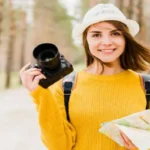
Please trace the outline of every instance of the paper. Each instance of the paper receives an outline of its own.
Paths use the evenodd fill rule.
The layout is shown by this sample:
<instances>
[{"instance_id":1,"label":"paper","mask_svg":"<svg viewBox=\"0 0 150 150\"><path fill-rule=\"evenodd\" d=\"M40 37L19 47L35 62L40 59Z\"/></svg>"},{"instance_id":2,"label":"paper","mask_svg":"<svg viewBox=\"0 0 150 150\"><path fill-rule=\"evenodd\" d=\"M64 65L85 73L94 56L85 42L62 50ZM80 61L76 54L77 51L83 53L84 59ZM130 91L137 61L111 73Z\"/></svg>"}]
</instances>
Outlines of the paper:
<instances>
[{"instance_id":1,"label":"paper","mask_svg":"<svg viewBox=\"0 0 150 150\"><path fill-rule=\"evenodd\" d=\"M104 134L112 139L116 142L121 146L124 146L122 142L120 134L120 130L135 144L138 149L143 150L150 150L150 110L144 110L144 111L130 115L126 117L119 119L111 121L112 122L103 123L101 129L100 127L99 132L103 133Z\"/></svg>"}]
</instances>

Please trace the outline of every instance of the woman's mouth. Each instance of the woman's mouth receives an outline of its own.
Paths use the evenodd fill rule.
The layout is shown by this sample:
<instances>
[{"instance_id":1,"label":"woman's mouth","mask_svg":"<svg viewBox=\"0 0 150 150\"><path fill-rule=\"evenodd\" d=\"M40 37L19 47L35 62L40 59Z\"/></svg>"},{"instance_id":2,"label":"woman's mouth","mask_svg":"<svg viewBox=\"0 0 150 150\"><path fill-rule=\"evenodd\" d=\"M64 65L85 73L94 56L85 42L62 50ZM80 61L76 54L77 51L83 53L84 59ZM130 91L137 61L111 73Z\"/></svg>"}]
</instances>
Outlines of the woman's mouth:
<instances>
[{"instance_id":1,"label":"woman's mouth","mask_svg":"<svg viewBox=\"0 0 150 150\"><path fill-rule=\"evenodd\" d=\"M110 53L116 50L117 49L100 49L102 50L97 50L102 52L105 53Z\"/></svg>"}]
</instances>

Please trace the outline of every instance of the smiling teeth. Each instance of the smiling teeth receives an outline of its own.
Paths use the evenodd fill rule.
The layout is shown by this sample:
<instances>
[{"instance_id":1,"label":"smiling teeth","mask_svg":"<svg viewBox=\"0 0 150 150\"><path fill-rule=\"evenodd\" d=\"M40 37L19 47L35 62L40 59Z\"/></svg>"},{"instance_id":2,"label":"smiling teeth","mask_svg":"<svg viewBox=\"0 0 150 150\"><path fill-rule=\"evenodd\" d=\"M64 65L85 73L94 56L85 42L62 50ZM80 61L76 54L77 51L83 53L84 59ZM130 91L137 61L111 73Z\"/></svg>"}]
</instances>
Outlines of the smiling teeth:
<instances>
[{"instance_id":1,"label":"smiling teeth","mask_svg":"<svg viewBox=\"0 0 150 150\"><path fill-rule=\"evenodd\" d=\"M107 50L102 50L102 52L112 52L113 50L114 49L109 50L111 49Z\"/></svg>"}]
</instances>

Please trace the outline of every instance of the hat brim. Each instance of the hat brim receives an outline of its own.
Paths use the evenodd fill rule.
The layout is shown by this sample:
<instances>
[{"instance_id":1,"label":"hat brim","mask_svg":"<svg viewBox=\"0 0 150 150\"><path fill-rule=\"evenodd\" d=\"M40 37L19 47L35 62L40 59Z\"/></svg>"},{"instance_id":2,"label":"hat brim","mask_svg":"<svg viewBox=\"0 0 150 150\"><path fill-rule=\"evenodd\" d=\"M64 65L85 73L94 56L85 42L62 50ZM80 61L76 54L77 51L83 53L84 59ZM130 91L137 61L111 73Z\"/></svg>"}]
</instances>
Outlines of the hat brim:
<instances>
[{"instance_id":1,"label":"hat brim","mask_svg":"<svg viewBox=\"0 0 150 150\"><path fill-rule=\"evenodd\" d=\"M106 17L103 21L103 19L99 20L93 20L89 22L78 24L77 24L73 30L72 35L74 39L80 41L82 44L82 39L83 33L86 29L88 27L93 24L104 21L106 21ZM139 25L136 21L128 19L122 20L115 18L116 19L109 19L107 20L112 20L119 21L125 24L125 26L126 24L128 28L130 33L133 37L139 32Z\"/></svg>"}]
</instances>

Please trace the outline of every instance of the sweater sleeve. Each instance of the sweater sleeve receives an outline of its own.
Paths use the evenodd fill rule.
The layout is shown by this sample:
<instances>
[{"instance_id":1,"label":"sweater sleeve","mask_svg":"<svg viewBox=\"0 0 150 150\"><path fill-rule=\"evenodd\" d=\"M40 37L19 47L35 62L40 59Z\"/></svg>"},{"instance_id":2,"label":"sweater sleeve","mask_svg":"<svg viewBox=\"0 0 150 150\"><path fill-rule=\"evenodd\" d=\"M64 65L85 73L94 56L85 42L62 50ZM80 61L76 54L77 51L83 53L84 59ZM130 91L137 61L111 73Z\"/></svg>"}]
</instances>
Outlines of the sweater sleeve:
<instances>
[{"instance_id":1,"label":"sweater sleeve","mask_svg":"<svg viewBox=\"0 0 150 150\"><path fill-rule=\"evenodd\" d=\"M66 116L65 108L64 103L64 98L60 84L60 82L58 82L56 83L48 88L49 89L45 89L40 86L34 91L31 94L36 105L38 113L40 129L41 129L42 139L43 142L49 150L59 150L63 148L63 150L71 150L74 145L75 145L76 133L74 127L67 121Z\"/></svg>"}]
</instances>

